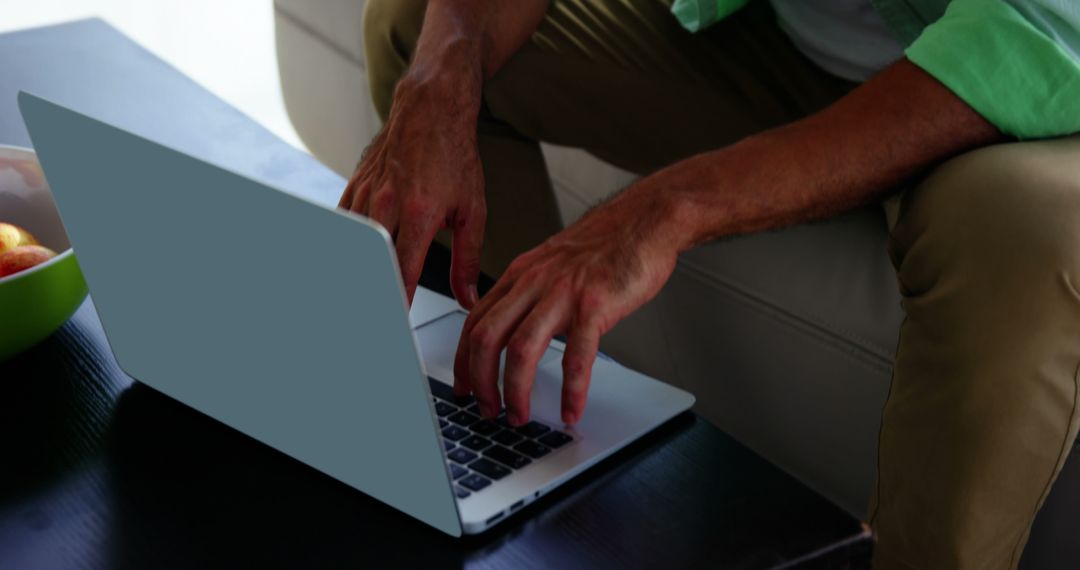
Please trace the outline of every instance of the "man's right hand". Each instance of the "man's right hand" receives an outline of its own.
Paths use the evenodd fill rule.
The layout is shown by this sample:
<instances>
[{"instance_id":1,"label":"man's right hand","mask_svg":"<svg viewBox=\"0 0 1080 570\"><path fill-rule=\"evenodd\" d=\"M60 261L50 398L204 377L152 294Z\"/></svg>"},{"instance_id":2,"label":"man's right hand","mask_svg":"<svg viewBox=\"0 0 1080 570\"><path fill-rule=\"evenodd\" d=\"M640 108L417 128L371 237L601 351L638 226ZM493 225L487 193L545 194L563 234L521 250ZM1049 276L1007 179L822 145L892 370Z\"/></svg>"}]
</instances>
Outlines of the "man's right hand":
<instances>
[{"instance_id":1,"label":"man's right hand","mask_svg":"<svg viewBox=\"0 0 1080 570\"><path fill-rule=\"evenodd\" d=\"M397 86L390 114L381 131L365 151L339 202L340 207L371 218L384 226L394 239L403 279L411 303L428 249L438 230L448 226L452 231L452 264L450 280L454 296L468 310L478 301L476 285L486 217L483 174L478 154L475 113L453 113L452 101L456 94L445 93L436 83L407 76Z\"/></svg>"},{"instance_id":2,"label":"man's right hand","mask_svg":"<svg viewBox=\"0 0 1080 570\"><path fill-rule=\"evenodd\" d=\"M428 0L419 40L405 75L397 81L392 104L382 131L366 150L341 199L338 206L372 218L384 226L394 238L403 279L411 303L428 249L438 230L445 227L452 229L452 263L450 281L455 298L468 310L479 300L476 288L486 215L483 176L477 148L477 127L483 82L497 71L537 27L543 16L549 0L516 0L493 7L488 0Z\"/></svg>"}]
</instances>

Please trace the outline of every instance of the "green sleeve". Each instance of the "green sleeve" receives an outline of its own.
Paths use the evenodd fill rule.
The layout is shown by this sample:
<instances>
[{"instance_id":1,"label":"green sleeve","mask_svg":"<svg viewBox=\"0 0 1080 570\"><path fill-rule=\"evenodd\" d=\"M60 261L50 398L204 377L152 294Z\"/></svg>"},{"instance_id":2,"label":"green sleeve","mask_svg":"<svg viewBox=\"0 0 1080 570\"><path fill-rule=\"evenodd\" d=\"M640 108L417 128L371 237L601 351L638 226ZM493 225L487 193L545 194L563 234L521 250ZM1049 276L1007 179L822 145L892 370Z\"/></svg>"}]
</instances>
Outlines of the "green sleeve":
<instances>
[{"instance_id":1,"label":"green sleeve","mask_svg":"<svg viewBox=\"0 0 1080 570\"><path fill-rule=\"evenodd\" d=\"M746 4L748 0L675 0L672 6L671 11L682 26L692 32L697 32L723 19Z\"/></svg>"},{"instance_id":2,"label":"green sleeve","mask_svg":"<svg viewBox=\"0 0 1080 570\"><path fill-rule=\"evenodd\" d=\"M1074 7L1058 13L1051 21L1054 26L1047 30L1047 19L1034 23L1023 14L1030 14L1042 4L1055 4L1054 0L1014 0L1017 8L1001 0L953 0L942 17L928 27L905 51L908 59L940 81L1001 131L1019 138L1038 138L1080 132L1080 68L1069 38L1077 38L1080 13Z\"/></svg>"}]
</instances>

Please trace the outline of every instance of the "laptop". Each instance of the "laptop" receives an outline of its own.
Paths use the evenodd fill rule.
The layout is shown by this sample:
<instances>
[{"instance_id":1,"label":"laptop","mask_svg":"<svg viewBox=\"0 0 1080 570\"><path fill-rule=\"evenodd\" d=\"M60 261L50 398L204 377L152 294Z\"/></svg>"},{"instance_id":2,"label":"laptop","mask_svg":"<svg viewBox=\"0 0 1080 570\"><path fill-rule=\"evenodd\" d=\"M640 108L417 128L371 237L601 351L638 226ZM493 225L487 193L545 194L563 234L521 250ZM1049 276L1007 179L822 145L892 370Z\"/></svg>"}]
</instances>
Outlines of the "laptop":
<instances>
[{"instance_id":1,"label":"laptop","mask_svg":"<svg viewBox=\"0 0 1080 570\"><path fill-rule=\"evenodd\" d=\"M453 300L420 288L410 312L389 234L366 218L296 196L187 155L30 94L19 93L18 103L118 364L131 377L402 512L453 536L481 533L691 406L694 396L600 357L593 368L588 407L580 423L568 427L559 420L562 342L553 341L538 366L529 425L517 428L479 418L473 400L455 398L451 389L454 351L466 315Z\"/></svg>"}]
</instances>

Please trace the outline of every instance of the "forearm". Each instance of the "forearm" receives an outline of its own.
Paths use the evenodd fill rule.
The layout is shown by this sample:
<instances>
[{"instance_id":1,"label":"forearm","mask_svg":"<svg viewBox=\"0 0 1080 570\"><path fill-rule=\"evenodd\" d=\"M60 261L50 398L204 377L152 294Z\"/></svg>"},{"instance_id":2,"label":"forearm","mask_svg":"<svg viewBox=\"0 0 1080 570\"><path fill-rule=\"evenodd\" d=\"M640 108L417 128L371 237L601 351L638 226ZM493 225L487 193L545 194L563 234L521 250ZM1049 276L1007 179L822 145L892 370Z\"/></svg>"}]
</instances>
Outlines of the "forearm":
<instances>
[{"instance_id":1,"label":"forearm","mask_svg":"<svg viewBox=\"0 0 1080 570\"><path fill-rule=\"evenodd\" d=\"M652 229L678 252L719 237L775 228L829 216L884 197L924 170L962 152L1003 139L1001 133L937 81L904 59L817 115L755 136L726 148L697 155L642 180L624 193L654 204L664 222Z\"/></svg>"},{"instance_id":2,"label":"forearm","mask_svg":"<svg viewBox=\"0 0 1080 570\"><path fill-rule=\"evenodd\" d=\"M446 117L474 123L479 110L483 81L495 74L529 37L542 19L547 6L547 0L521 0L499 3L497 9L486 0L432 0L427 7L423 27L408 71L399 83L395 100L419 93L428 96L445 109Z\"/></svg>"}]
</instances>

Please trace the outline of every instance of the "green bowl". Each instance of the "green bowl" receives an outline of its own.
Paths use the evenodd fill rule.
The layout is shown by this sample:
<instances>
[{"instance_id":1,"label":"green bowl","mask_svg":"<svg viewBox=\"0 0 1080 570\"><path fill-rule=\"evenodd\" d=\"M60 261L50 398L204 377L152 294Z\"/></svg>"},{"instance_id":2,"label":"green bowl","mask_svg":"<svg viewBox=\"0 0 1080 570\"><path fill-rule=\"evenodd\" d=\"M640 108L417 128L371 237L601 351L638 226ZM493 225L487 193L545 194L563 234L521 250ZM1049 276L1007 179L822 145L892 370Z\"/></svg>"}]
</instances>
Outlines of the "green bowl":
<instances>
[{"instance_id":1,"label":"green bowl","mask_svg":"<svg viewBox=\"0 0 1080 570\"><path fill-rule=\"evenodd\" d=\"M47 262L0 279L0 361L6 360L45 339L67 321L87 296L87 287L72 251L52 196L33 151L25 148L0 145L0 222L12 223L29 231L45 246L59 253Z\"/></svg>"}]
</instances>

